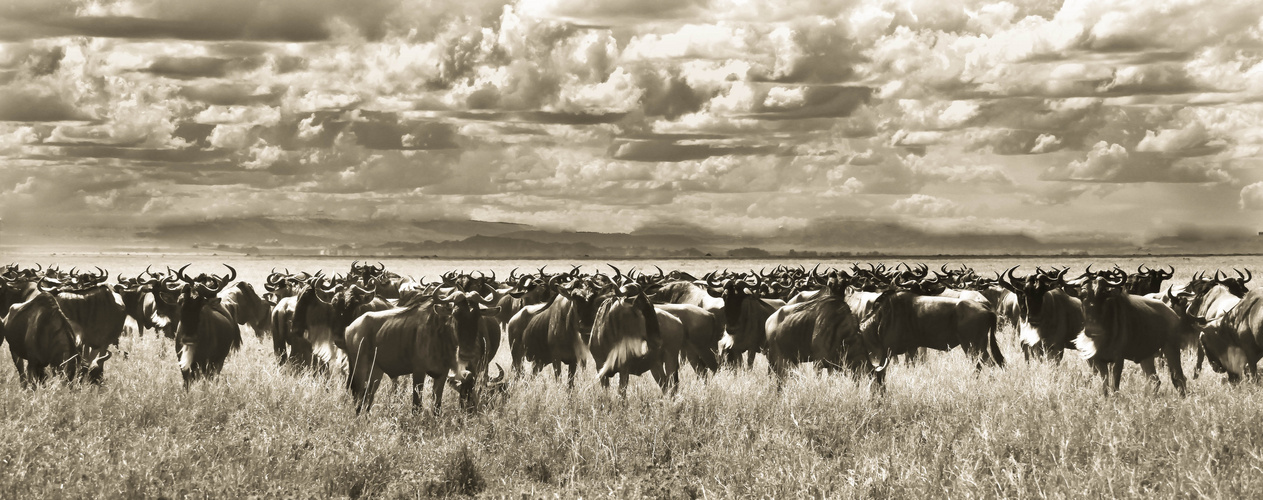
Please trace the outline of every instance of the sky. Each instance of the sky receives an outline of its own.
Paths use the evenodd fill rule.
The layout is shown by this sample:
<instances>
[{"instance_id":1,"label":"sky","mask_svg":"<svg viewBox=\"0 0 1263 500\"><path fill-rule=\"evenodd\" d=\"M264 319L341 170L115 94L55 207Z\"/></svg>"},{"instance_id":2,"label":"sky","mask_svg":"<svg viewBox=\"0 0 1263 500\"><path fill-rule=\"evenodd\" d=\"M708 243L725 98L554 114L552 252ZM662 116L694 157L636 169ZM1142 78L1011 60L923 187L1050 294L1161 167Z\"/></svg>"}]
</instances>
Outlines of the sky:
<instances>
[{"instance_id":1,"label":"sky","mask_svg":"<svg viewBox=\"0 0 1263 500\"><path fill-rule=\"evenodd\" d=\"M766 235L838 219L893 221L937 232L1024 233L1044 239L1089 234L1147 238L1197 228L1254 233L1263 230L1263 3L1256 0L980 1L797 0L770 2L735 0L219 0L0 1L0 214L8 231L42 227L128 227L240 217L310 216L363 221L457 219L526 223L548 229L613 232L696 226L731 235Z\"/></svg>"}]
</instances>

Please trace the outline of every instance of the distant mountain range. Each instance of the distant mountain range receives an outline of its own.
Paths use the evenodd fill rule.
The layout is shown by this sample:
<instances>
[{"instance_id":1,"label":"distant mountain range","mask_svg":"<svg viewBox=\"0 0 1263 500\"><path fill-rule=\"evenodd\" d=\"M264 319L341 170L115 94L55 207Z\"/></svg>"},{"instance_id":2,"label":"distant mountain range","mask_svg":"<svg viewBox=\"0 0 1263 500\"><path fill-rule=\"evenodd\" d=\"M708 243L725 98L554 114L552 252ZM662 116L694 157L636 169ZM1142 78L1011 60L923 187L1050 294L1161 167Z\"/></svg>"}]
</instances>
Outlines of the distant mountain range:
<instances>
[{"instance_id":1,"label":"distant mountain range","mask_svg":"<svg viewBox=\"0 0 1263 500\"><path fill-rule=\"evenodd\" d=\"M801 229L783 229L770 236L744 237L720 234L700 226L676 225L643 228L629 233L567 232L548 231L531 225L470 220L377 220L357 221L326 218L290 218L256 217L219 219L196 222L165 224L133 231L103 230L58 233L50 228L5 238L4 245L19 244L27 240L48 245L61 241L78 247L86 244L158 249L205 248L256 254L393 255L456 257L526 258L599 257L673 257L795 255L927 255L1096 254L1263 253L1263 235L1186 232L1137 244L1126 239L1097 236L1044 240L1015 231L1010 234L969 233L940 234L885 220L819 220Z\"/></svg>"}]
</instances>

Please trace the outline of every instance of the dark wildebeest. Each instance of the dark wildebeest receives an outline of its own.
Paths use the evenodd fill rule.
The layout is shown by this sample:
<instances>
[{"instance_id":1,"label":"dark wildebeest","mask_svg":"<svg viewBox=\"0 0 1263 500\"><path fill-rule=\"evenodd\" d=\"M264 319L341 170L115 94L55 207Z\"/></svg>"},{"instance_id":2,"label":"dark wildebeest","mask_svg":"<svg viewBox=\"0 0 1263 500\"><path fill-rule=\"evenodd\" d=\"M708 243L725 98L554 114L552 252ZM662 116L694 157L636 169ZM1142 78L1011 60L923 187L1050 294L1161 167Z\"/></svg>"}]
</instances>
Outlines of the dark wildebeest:
<instances>
[{"instance_id":1,"label":"dark wildebeest","mask_svg":"<svg viewBox=\"0 0 1263 500\"><path fill-rule=\"evenodd\" d=\"M1263 289L1254 289L1246 294L1235 306L1217 318L1212 319L1198 318L1201 344L1214 371L1221 373L1227 372L1229 382L1238 383L1244 374L1257 379L1257 363L1263 355Z\"/></svg>"},{"instance_id":2,"label":"dark wildebeest","mask_svg":"<svg viewBox=\"0 0 1263 500\"><path fill-rule=\"evenodd\" d=\"M763 347L766 340L765 328L767 319L776 309L785 305L784 301L777 299L763 299L761 295L763 289L761 278L755 275L753 284L746 278L736 277L727 279L721 284L714 283L713 276L707 276L705 292L715 298L722 299L725 333L718 345L720 358L734 366L739 366L743 353L747 359L747 367L752 366L756 355Z\"/></svg>"},{"instance_id":3,"label":"dark wildebeest","mask_svg":"<svg viewBox=\"0 0 1263 500\"><path fill-rule=\"evenodd\" d=\"M1161 292L1161 283L1165 280L1172 278L1174 270L1170 265L1168 271L1157 269L1150 269L1142 264L1136 268L1138 273L1128 276L1126 287L1129 293L1136 295L1145 295Z\"/></svg>"},{"instance_id":4,"label":"dark wildebeest","mask_svg":"<svg viewBox=\"0 0 1263 500\"><path fill-rule=\"evenodd\" d=\"M200 274L196 279L186 276L183 271L190 265L185 265L177 271L176 276L184 285L182 293L180 320L175 333L175 347L178 363L186 390L196 379L215 376L220 373L229 354L240 347L242 341L239 328L222 304L218 295L236 276L235 268L225 265L231 273L226 276Z\"/></svg>"},{"instance_id":5,"label":"dark wildebeest","mask_svg":"<svg viewBox=\"0 0 1263 500\"><path fill-rule=\"evenodd\" d=\"M1084 331L1073 341L1081 354L1102 378L1105 394L1118 390L1125 359L1138 363L1153 383L1155 393L1160 384L1155 365L1155 356L1161 352L1166 361L1172 383L1182 395L1186 392L1186 380L1181 367L1180 350L1182 325L1179 316L1168 306L1161 301L1129 294L1124 287L1126 272L1113 275L1089 275L1081 286L1079 297L1082 302L1084 314Z\"/></svg>"},{"instance_id":6,"label":"dark wildebeest","mask_svg":"<svg viewBox=\"0 0 1263 500\"><path fill-rule=\"evenodd\" d=\"M312 357L312 347L302 333L293 329L292 323L299 295L309 287L311 282L319 277L306 273L290 274L287 269L283 274L273 270L264 286L270 295L275 298L276 303L272 306L269 319L274 353L277 357L279 364L284 365L291 362L294 366L309 367Z\"/></svg>"},{"instance_id":7,"label":"dark wildebeest","mask_svg":"<svg viewBox=\"0 0 1263 500\"><path fill-rule=\"evenodd\" d=\"M1017 298L1020 320L1018 327L1024 354L1029 359L1030 355L1045 356L1057 361L1063 360L1064 350L1074 348L1071 343L1083 328L1083 312L1080 300L1065 293L1064 274L1069 268L1053 272L1038 270L1036 274L1024 277L1017 277L1012 273L1019 266L1013 266L1001 277L999 283L1011 291Z\"/></svg>"},{"instance_id":8,"label":"dark wildebeest","mask_svg":"<svg viewBox=\"0 0 1263 500\"><path fill-rule=\"evenodd\" d=\"M901 355L922 347L945 351L959 346L970 356L979 360L975 368L981 369L983 362L1003 367L1005 362L995 337L996 314L985 306L975 301L956 298L918 295L905 290L887 290L874 300L871 313L861 320L861 333L868 342L874 366L884 367L892 356Z\"/></svg>"},{"instance_id":9,"label":"dark wildebeest","mask_svg":"<svg viewBox=\"0 0 1263 500\"><path fill-rule=\"evenodd\" d=\"M421 395L427 375L433 380L433 413L439 414L445 385L451 377L467 377L466 370L460 363L457 335L451 320L452 310L451 305L431 295L416 295L398 307L386 310L365 312L346 327L346 343L350 366L347 385L356 403L356 414L371 410L383 373L393 378L411 374L413 382L412 401L415 410L423 404Z\"/></svg>"},{"instance_id":10,"label":"dark wildebeest","mask_svg":"<svg viewBox=\"0 0 1263 500\"><path fill-rule=\"evenodd\" d=\"M508 336L515 374L522 372L522 359L531 361L534 374L540 372L545 365L552 365L556 376L560 377L561 365L568 365L568 386L573 387L576 369L589 355L588 348L582 337L590 335L598 304L609 294L608 285L595 283L583 278L574 279L563 285L558 285L557 280L571 278L567 275L552 278L553 282L549 284L557 293L550 302L525 307L509 321Z\"/></svg>"},{"instance_id":11,"label":"dark wildebeest","mask_svg":"<svg viewBox=\"0 0 1263 500\"><path fill-rule=\"evenodd\" d=\"M4 322L4 334L9 346L10 354L23 386L27 388L46 379L45 369L50 366L64 374L68 380L72 380L85 368L80 347L76 342L75 333L70 322L61 311L55 298L49 293L38 292L26 301L13 305L8 309Z\"/></svg>"},{"instance_id":12,"label":"dark wildebeest","mask_svg":"<svg viewBox=\"0 0 1263 500\"><path fill-rule=\"evenodd\" d=\"M817 369L826 368L832 371L849 370L854 373L875 373L878 383L883 382L883 371L874 372L870 371L869 348L859 334L859 322L846 300L846 288L850 280L836 277L829 280L828 287L810 299L780 308L767 318L765 327L767 334L766 352L771 370L777 380L778 388L783 384L791 365L806 362L813 362Z\"/></svg>"},{"instance_id":13,"label":"dark wildebeest","mask_svg":"<svg viewBox=\"0 0 1263 500\"><path fill-rule=\"evenodd\" d=\"M296 304L290 335L300 334L311 344L312 356L310 363L322 371L340 372L346 369L346 355L343 345L346 327L362 314L372 311L379 311L391 308L390 304L376 295L373 288L364 289L357 283L347 284L332 282L322 277L315 280L299 297Z\"/></svg>"},{"instance_id":14,"label":"dark wildebeest","mask_svg":"<svg viewBox=\"0 0 1263 500\"><path fill-rule=\"evenodd\" d=\"M456 371L457 376L451 381L456 385L463 407L468 410L477 409L480 389L487 384L489 364L498 350L501 338L500 328L494 316L499 312L498 308L488 306L492 298L484 298L476 292L454 291L443 300L451 305L451 323L456 335L458 348L458 363L461 369Z\"/></svg>"},{"instance_id":15,"label":"dark wildebeest","mask_svg":"<svg viewBox=\"0 0 1263 500\"><path fill-rule=\"evenodd\" d=\"M650 372L665 394L676 389L679 382L678 373L680 353L684 340L683 323L670 313L655 310L636 284L623 282L616 293L599 304L588 346L598 370L596 376L603 387L608 387L609 379L617 374L619 378L619 394L625 396L630 375L639 375Z\"/></svg>"}]
</instances>

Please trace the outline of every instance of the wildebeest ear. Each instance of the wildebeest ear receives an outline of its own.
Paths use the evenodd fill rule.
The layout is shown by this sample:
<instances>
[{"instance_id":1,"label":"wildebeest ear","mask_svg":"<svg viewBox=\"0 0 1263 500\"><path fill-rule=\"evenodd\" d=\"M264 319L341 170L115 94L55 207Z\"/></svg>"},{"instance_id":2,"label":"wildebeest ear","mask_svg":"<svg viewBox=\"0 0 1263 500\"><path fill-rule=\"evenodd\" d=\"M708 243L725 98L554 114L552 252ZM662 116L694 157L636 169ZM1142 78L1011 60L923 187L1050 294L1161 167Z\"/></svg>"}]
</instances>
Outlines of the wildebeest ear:
<instances>
[{"instance_id":1,"label":"wildebeest ear","mask_svg":"<svg viewBox=\"0 0 1263 500\"><path fill-rule=\"evenodd\" d=\"M484 307L486 306L480 308L480 314L486 316L493 316L499 314L501 309L499 306L491 307Z\"/></svg>"},{"instance_id":2,"label":"wildebeest ear","mask_svg":"<svg viewBox=\"0 0 1263 500\"><path fill-rule=\"evenodd\" d=\"M526 295L527 291L519 290L514 290L507 293L514 298L521 298Z\"/></svg>"}]
</instances>

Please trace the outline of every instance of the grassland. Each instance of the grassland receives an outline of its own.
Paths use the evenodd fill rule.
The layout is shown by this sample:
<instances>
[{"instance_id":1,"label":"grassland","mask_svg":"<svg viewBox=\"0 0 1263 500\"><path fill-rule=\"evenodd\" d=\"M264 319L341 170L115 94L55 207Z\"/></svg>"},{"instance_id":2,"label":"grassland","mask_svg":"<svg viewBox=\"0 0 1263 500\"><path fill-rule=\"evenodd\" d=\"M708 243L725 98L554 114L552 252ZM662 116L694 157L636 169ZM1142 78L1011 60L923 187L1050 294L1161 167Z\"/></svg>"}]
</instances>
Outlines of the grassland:
<instances>
[{"instance_id":1,"label":"grassland","mask_svg":"<svg viewBox=\"0 0 1263 500\"><path fill-rule=\"evenodd\" d=\"M1232 388L1213 372L1191 381L1188 397L1177 396L1164 375L1160 393L1151 394L1137 366L1127 366L1120 394L1105 398L1083 362L1072 356L1063 364L1023 361L1010 331L1000 339L1011 365L977 373L961 353L935 353L921 364L893 366L886 395L874 394L863 380L817 374L803 366L779 394L761 358L753 370L728 371L704 381L685 368L679 396L664 399L650 379L634 378L626 401L596 385L590 365L573 391L546 375L513 382L507 397L474 416L457 410L454 391L447 391L442 416L411 411L406 384L384 385L371 415L355 417L350 398L336 381L277 368L267 345L248 333L245 347L231 357L221 378L182 390L170 339L126 337L108 367L102 388L54 383L34 391L21 390L4 348L0 362L0 498L276 497L295 498L411 498L449 495L559 497L993 498L1174 497L1258 498L1263 489L1263 388L1250 382ZM1185 356L1185 371L1191 375L1191 356Z\"/></svg>"}]
</instances>

